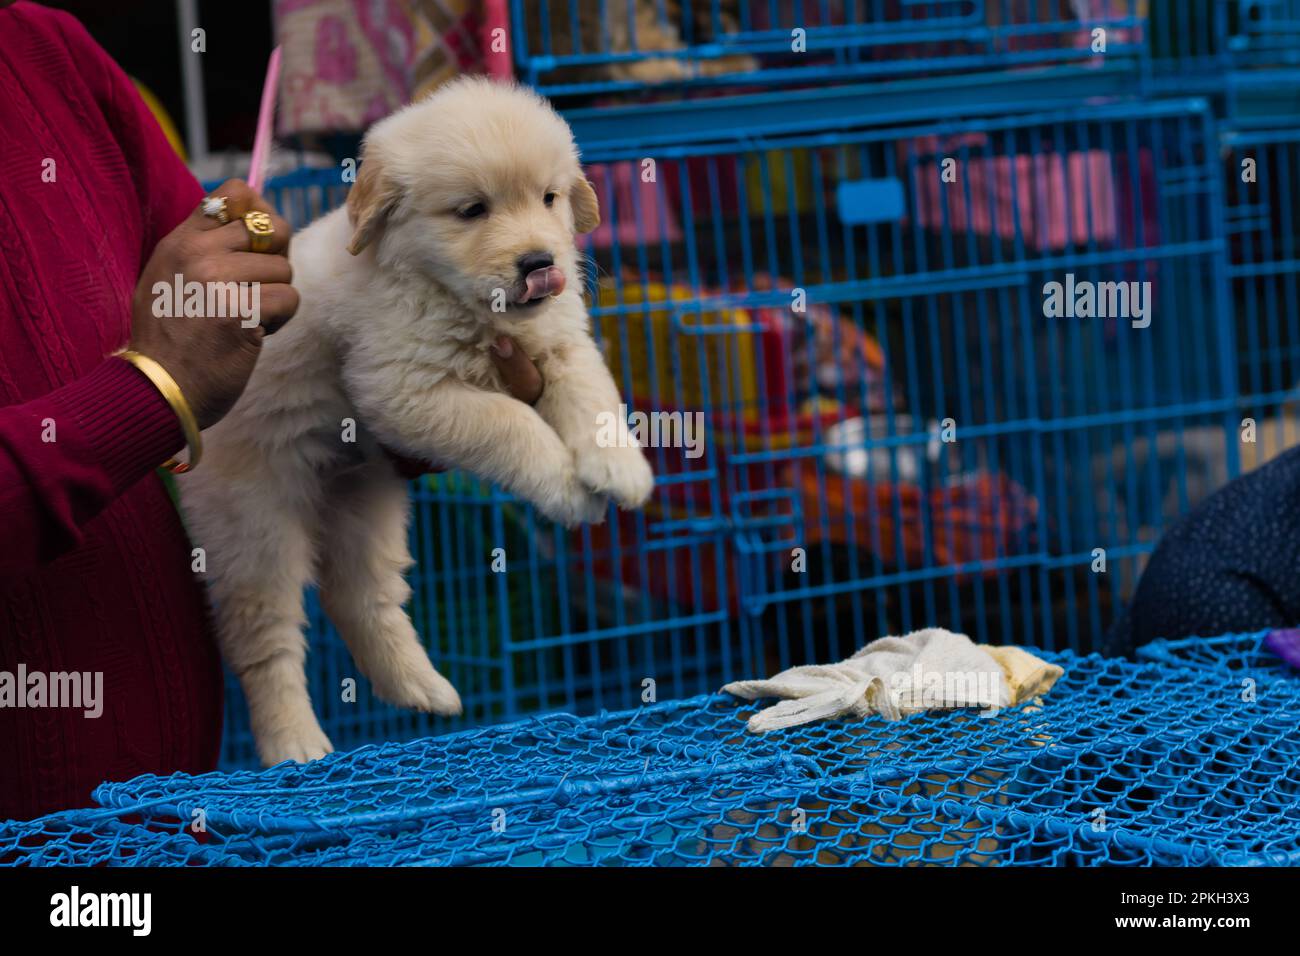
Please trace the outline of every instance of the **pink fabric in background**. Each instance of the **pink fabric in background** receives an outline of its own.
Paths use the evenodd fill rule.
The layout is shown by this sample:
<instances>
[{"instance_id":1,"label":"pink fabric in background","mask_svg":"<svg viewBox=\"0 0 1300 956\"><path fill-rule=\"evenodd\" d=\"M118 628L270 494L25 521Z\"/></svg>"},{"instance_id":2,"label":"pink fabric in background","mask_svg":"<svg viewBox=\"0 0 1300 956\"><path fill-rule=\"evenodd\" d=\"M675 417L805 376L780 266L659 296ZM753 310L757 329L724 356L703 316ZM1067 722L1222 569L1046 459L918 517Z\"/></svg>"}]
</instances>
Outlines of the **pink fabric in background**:
<instances>
[{"instance_id":1,"label":"pink fabric in background","mask_svg":"<svg viewBox=\"0 0 1300 956\"><path fill-rule=\"evenodd\" d=\"M281 135L317 132L359 132L404 104L409 97L412 66L418 54L417 32L406 0L275 0L274 7L277 38L285 51L277 129Z\"/></svg>"},{"instance_id":2,"label":"pink fabric in background","mask_svg":"<svg viewBox=\"0 0 1300 956\"><path fill-rule=\"evenodd\" d=\"M914 184L918 223L929 229L943 228L1013 241L1019 231L1028 247L1041 251L1061 249L1068 245L1111 244L1118 238L1117 201L1111 156L1101 149L1084 152L969 158L961 163L956 183L942 183L940 161L925 161L915 167Z\"/></svg>"},{"instance_id":3,"label":"pink fabric in background","mask_svg":"<svg viewBox=\"0 0 1300 956\"><path fill-rule=\"evenodd\" d=\"M665 198L666 188L657 182L644 182L640 174L640 164L632 160L609 164L594 164L586 168L587 177L592 184L602 209L601 223L589 238L595 248L608 248L616 236L611 221L617 216L617 242L625 248L633 248L639 243L650 245L664 241L678 241L683 237L672 205Z\"/></svg>"}]
</instances>

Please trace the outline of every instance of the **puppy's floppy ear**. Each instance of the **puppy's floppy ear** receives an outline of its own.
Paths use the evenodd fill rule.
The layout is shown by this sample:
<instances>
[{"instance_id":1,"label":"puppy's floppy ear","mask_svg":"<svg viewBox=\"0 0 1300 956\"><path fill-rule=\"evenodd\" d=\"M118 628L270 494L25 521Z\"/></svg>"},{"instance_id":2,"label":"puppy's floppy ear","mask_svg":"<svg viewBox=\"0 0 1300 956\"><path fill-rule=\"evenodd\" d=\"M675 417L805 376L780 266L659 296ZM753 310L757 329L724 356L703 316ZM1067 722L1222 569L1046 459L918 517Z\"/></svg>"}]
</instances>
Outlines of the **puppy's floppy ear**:
<instances>
[{"instance_id":1,"label":"puppy's floppy ear","mask_svg":"<svg viewBox=\"0 0 1300 956\"><path fill-rule=\"evenodd\" d=\"M580 176L574 183L570 192L570 200L576 232L580 234L591 233L600 223L600 213L596 193L590 182Z\"/></svg>"},{"instance_id":2,"label":"puppy's floppy ear","mask_svg":"<svg viewBox=\"0 0 1300 956\"><path fill-rule=\"evenodd\" d=\"M346 203L353 233L348 249L353 256L358 255L377 237L384 223L398 201L398 191L387 171L385 164L378 155L369 155L364 160L359 169L356 181L348 194Z\"/></svg>"}]
</instances>

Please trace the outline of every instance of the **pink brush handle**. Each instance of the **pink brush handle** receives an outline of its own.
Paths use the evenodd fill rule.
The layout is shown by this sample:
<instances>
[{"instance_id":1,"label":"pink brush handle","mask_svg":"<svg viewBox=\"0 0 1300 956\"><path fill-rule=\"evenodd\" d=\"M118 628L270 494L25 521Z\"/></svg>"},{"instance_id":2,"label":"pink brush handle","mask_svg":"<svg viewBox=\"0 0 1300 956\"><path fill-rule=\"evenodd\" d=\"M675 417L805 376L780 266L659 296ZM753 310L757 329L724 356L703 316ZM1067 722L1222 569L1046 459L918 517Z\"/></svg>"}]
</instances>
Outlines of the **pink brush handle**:
<instances>
[{"instance_id":1,"label":"pink brush handle","mask_svg":"<svg viewBox=\"0 0 1300 956\"><path fill-rule=\"evenodd\" d=\"M281 61L281 49L278 45L272 52L270 57L262 94L248 180L250 187L256 191L260 191L264 180L273 137L273 124Z\"/></svg>"},{"instance_id":2,"label":"pink brush handle","mask_svg":"<svg viewBox=\"0 0 1300 956\"><path fill-rule=\"evenodd\" d=\"M509 44L509 16L505 0L484 0L483 13L482 44L487 74L495 79L508 81L513 78L513 68ZM507 41L502 50L493 49L494 33L498 28Z\"/></svg>"}]
</instances>

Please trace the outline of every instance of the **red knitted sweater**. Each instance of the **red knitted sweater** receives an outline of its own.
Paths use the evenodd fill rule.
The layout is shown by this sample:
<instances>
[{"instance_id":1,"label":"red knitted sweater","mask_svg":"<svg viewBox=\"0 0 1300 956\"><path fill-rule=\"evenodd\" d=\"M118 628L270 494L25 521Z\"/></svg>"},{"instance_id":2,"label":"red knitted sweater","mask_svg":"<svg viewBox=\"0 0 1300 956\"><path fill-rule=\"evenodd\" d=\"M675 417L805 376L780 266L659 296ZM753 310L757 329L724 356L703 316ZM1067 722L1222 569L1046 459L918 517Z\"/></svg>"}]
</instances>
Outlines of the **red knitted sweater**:
<instances>
[{"instance_id":1,"label":"red knitted sweater","mask_svg":"<svg viewBox=\"0 0 1300 956\"><path fill-rule=\"evenodd\" d=\"M185 444L175 417L149 381L121 359L105 359L129 339L131 294L154 244L190 213L203 194L123 74L71 16L22 2L0 10L0 819L26 817L69 806L87 806L95 784L144 772L204 771L215 765L221 729L221 674L200 585L190 572L189 543L155 468ZM26 672L102 674L102 715L93 719L78 707L22 706L4 693L6 674L13 691L21 666Z\"/></svg>"}]
</instances>

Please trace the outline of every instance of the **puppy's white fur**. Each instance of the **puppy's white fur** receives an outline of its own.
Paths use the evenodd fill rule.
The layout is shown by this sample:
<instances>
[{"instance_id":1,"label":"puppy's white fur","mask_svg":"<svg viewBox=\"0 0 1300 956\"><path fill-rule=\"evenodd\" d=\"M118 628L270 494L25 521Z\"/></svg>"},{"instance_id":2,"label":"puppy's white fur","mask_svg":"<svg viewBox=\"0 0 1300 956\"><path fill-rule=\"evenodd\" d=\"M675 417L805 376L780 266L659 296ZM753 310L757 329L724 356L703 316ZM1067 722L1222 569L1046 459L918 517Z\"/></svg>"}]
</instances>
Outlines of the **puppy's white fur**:
<instances>
[{"instance_id":1,"label":"puppy's white fur","mask_svg":"<svg viewBox=\"0 0 1300 956\"><path fill-rule=\"evenodd\" d=\"M461 711L459 694L432 666L402 606L408 598L407 491L381 447L471 471L534 503L545 516L567 525L604 520L607 496L623 507L640 507L652 492L653 476L640 448L599 446L596 438L601 413L616 413L621 399L590 333L573 236L598 225L599 212L566 123L529 90L464 79L378 123L368 134L360 174L344 208L323 217L293 239L291 259L302 304L295 319L266 342L248 387L230 414L205 433L203 464L179 482L183 508L195 543L206 550L206 570L223 654L243 685L262 762L316 759L332 749L313 712L305 679L303 586L318 580L323 605L378 695L396 704L445 715ZM487 349L500 334L511 335L542 370L545 391L534 409L508 396ZM521 306L520 256L549 252L568 280L562 294L535 304Z\"/></svg>"}]
</instances>

